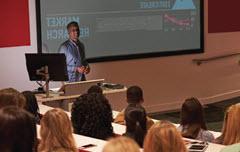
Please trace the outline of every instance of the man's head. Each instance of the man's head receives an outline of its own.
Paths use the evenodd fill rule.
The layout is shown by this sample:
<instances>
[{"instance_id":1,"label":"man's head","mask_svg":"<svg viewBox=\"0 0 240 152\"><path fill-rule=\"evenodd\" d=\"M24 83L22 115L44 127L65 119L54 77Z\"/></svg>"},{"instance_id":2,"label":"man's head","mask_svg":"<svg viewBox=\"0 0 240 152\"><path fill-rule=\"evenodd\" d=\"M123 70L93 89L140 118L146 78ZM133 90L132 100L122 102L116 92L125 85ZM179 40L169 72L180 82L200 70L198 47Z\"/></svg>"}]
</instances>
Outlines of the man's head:
<instances>
[{"instance_id":1,"label":"man's head","mask_svg":"<svg viewBox=\"0 0 240 152\"><path fill-rule=\"evenodd\" d=\"M143 93L142 89L138 86L132 86L128 88L127 91L127 102L130 103L139 104L137 103L142 103L144 99L143 98Z\"/></svg>"},{"instance_id":2,"label":"man's head","mask_svg":"<svg viewBox=\"0 0 240 152\"><path fill-rule=\"evenodd\" d=\"M67 25L68 35L69 33L69 38L74 41L77 41L79 37L80 33L79 26L77 22L73 21L71 22Z\"/></svg>"}]
</instances>

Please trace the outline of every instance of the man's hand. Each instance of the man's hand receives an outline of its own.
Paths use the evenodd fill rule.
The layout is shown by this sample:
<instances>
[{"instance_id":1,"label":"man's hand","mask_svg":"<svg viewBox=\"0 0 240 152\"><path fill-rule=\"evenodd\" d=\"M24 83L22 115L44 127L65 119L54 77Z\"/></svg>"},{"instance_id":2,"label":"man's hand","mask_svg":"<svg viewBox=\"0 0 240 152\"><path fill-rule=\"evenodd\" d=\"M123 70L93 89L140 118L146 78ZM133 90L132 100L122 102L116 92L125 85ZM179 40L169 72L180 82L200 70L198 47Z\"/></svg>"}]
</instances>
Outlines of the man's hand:
<instances>
[{"instance_id":1,"label":"man's hand","mask_svg":"<svg viewBox=\"0 0 240 152\"><path fill-rule=\"evenodd\" d=\"M79 67L77 67L76 71L80 73L84 73L85 71L85 67L83 66Z\"/></svg>"},{"instance_id":2,"label":"man's hand","mask_svg":"<svg viewBox=\"0 0 240 152\"><path fill-rule=\"evenodd\" d=\"M82 67L77 67L76 71L77 69L77 72L84 74L82 73L87 74L90 72L90 67L88 66L80 66Z\"/></svg>"},{"instance_id":3,"label":"man's hand","mask_svg":"<svg viewBox=\"0 0 240 152\"><path fill-rule=\"evenodd\" d=\"M88 74L90 71L90 67L88 66L86 66L84 72L86 74Z\"/></svg>"}]
</instances>

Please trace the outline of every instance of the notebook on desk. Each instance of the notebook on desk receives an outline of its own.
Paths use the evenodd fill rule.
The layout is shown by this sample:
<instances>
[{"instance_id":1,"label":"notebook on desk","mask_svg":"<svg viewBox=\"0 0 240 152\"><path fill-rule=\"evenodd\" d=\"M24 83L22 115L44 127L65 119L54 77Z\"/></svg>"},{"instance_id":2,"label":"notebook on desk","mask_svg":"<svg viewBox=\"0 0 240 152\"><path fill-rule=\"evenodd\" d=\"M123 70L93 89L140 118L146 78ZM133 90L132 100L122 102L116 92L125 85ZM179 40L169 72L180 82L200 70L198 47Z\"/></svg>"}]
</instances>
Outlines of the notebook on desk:
<instances>
[{"instance_id":1,"label":"notebook on desk","mask_svg":"<svg viewBox=\"0 0 240 152\"><path fill-rule=\"evenodd\" d=\"M68 96L73 95L79 95L87 92L88 89L93 85L98 85L99 83L103 83L104 79L97 79L93 80L81 81L77 82L65 83L64 84L60 89L60 90L58 91L63 92L65 93L61 94L62 95Z\"/></svg>"}]
</instances>

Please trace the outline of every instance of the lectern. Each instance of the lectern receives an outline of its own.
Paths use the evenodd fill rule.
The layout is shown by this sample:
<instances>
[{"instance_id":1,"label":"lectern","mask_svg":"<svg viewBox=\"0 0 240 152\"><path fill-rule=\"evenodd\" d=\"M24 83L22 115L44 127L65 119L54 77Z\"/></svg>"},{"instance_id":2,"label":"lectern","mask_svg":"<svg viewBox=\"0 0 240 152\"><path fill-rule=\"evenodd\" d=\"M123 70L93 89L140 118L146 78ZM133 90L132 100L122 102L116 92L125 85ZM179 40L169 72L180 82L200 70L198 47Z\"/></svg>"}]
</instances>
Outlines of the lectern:
<instances>
[{"instance_id":1,"label":"lectern","mask_svg":"<svg viewBox=\"0 0 240 152\"><path fill-rule=\"evenodd\" d=\"M49 94L49 81L68 81L67 67L66 64L66 58L64 54L54 53L49 54L49 53L42 54L42 53L27 53L25 54L26 60L26 64L29 77L31 81L45 81L46 89L46 96L47 98L50 97Z\"/></svg>"}]
</instances>

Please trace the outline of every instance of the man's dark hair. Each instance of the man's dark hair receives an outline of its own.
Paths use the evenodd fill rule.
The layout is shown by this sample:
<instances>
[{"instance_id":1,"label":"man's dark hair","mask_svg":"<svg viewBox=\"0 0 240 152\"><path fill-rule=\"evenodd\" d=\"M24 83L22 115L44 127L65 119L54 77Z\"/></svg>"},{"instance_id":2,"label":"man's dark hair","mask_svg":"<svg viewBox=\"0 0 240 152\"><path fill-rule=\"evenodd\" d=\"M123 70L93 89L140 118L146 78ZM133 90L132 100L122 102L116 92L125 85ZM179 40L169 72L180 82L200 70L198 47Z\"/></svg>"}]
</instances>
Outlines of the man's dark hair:
<instances>
[{"instance_id":1,"label":"man's dark hair","mask_svg":"<svg viewBox=\"0 0 240 152\"><path fill-rule=\"evenodd\" d=\"M103 91L101 87L97 85L95 85L91 86L88 90L87 93L98 93L103 94Z\"/></svg>"},{"instance_id":2,"label":"man's dark hair","mask_svg":"<svg viewBox=\"0 0 240 152\"><path fill-rule=\"evenodd\" d=\"M105 97L104 95L97 93L92 93L88 94L84 94L79 97L73 104L71 114L71 119L74 130L74 133L92 137L102 139L106 139L113 136L113 128L111 124L113 120L112 115L112 110L110 105L108 101Z\"/></svg>"},{"instance_id":3,"label":"man's dark hair","mask_svg":"<svg viewBox=\"0 0 240 152\"><path fill-rule=\"evenodd\" d=\"M142 89L138 86L132 86L128 88L127 91L127 102L130 103L141 103L139 102L143 101L143 93Z\"/></svg>"},{"instance_id":4,"label":"man's dark hair","mask_svg":"<svg viewBox=\"0 0 240 152\"><path fill-rule=\"evenodd\" d=\"M78 27L79 29L79 26L77 22L73 21L69 23L68 22L67 29L68 31L69 29L69 28L73 26L74 27Z\"/></svg>"}]
</instances>

